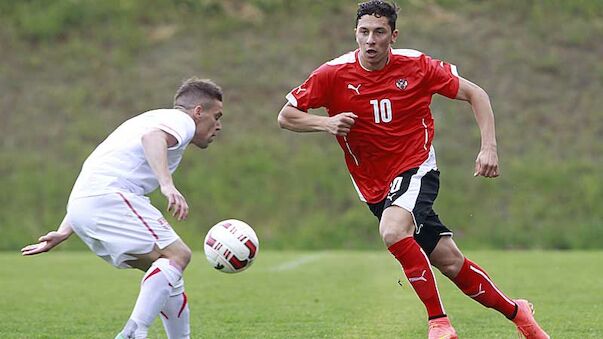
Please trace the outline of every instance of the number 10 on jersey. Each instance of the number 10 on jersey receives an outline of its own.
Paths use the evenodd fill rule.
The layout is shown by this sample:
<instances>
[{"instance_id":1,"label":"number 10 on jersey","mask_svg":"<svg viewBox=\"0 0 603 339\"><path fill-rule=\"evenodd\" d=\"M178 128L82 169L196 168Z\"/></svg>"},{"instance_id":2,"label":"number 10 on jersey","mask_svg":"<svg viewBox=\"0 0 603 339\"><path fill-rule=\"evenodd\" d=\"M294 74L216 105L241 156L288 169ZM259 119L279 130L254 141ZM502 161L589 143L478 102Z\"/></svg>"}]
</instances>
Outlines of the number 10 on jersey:
<instances>
[{"instance_id":1,"label":"number 10 on jersey","mask_svg":"<svg viewBox=\"0 0 603 339\"><path fill-rule=\"evenodd\" d=\"M371 100L370 102L373 107L375 123L389 123L392 119L392 110L391 101L388 99L384 99L380 100Z\"/></svg>"}]
</instances>

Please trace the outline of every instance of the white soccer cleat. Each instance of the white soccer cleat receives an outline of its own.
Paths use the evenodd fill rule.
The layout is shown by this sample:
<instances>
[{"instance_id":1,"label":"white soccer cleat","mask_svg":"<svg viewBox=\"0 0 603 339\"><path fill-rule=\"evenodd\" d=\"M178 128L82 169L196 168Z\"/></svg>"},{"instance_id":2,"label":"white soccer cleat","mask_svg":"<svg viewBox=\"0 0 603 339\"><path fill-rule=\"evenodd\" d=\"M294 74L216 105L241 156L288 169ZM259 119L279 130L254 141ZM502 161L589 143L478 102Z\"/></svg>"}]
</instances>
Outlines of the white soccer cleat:
<instances>
[{"instance_id":1,"label":"white soccer cleat","mask_svg":"<svg viewBox=\"0 0 603 339\"><path fill-rule=\"evenodd\" d=\"M130 339L143 338L140 336L136 337L136 331L138 327L136 323L133 320L129 319L128 321L121 332L116 335L115 339ZM143 339L147 339L145 334Z\"/></svg>"}]
</instances>

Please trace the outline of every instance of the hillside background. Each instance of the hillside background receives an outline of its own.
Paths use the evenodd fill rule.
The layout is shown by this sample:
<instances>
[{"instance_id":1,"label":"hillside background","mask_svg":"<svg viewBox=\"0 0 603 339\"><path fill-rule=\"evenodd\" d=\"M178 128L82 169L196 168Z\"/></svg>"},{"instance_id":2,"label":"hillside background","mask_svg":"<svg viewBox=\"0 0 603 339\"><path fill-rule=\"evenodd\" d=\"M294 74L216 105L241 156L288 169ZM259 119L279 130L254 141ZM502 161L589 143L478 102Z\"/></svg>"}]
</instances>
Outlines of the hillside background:
<instances>
[{"instance_id":1,"label":"hillside background","mask_svg":"<svg viewBox=\"0 0 603 339\"><path fill-rule=\"evenodd\" d=\"M174 178L192 208L188 221L171 223L195 251L201 249L204 233L218 220L238 217L254 226L264 248L280 249L353 248L382 248L376 220L358 198L347 174L339 147L330 136L322 134L297 134L280 130L275 121L286 94L320 64L355 48L353 32L357 1L263 0L239 1L196 0L160 1L110 0L99 1L69 0L0 0L0 188L0 249L15 250L57 226L62 219L68 194L84 159L105 136L125 119L152 108L171 107L172 95L182 80L194 75L213 79L225 89L223 132L207 151L190 148ZM457 0L400 0L398 48L413 48L457 65L461 75L481 85L489 93L495 111L502 176L494 181L472 177L473 164L479 148L479 132L468 104L436 97L432 106L436 121L436 146L442 183L436 208L445 223L455 231L455 239L465 248L513 248L588 249L603 248L603 2L598 0L463 1ZM83 244L74 237L61 249L83 249ZM163 210L166 202L155 193L152 201Z\"/></svg>"}]
</instances>

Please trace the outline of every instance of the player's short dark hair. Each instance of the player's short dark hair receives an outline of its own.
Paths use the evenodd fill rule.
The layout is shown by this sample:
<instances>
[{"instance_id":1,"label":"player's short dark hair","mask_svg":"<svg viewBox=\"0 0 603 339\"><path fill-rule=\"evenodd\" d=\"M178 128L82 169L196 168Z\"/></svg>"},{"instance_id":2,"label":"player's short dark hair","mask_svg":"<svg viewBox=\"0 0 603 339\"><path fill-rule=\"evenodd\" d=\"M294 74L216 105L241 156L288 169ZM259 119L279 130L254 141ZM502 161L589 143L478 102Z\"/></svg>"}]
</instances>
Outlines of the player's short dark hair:
<instances>
[{"instance_id":1,"label":"player's short dark hair","mask_svg":"<svg viewBox=\"0 0 603 339\"><path fill-rule=\"evenodd\" d=\"M391 4L388 2L380 0L371 0L369 1L358 4L358 8L356 20L356 27L358 26L358 22L362 16L367 15L373 15L376 17L385 17L388 19L388 23L393 33L396 28L397 13L399 8L396 4L392 2Z\"/></svg>"},{"instance_id":2,"label":"player's short dark hair","mask_svg":"<svg viewBox=\"0 0 603 339\"><path fill-rule=\"evenodd\" d=\"M184 81L174 96L173 105L176 106L181 106L188 109L192 108L198 104L207 104L214 100L222 101L223 97L222 89L212 81L208 79L201 79L196 77L192 77Z\"/></svg>"}]
</instances>

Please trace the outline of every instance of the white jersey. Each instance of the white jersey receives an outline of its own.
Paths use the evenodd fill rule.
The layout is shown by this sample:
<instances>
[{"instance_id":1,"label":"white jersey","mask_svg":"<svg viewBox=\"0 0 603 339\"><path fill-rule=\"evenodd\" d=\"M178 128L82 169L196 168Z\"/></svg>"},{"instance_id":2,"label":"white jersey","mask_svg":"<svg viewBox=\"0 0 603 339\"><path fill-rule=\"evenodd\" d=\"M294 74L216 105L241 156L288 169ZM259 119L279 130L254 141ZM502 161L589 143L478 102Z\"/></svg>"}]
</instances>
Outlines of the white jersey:
<instances>
[{"instance_id":1,"label":"white jersey","mask_svg":"<svg viewBox=\"0 0 603 339\"><path fill-rule=\"evenodd\" d=\"M117 191L128 192L138 195L145 195L155 190L159 185L155 175L145 157L141 139L146 132L155 129L160 129L175 137L177 144L172 147L168 148L167 157L169 172L173 173L181 161L182 155L195 133L195 123L189 115L179 110L173 109L159 109L143 113L126 121L105 139L93 152L84 163L71 193L70 199L104 194Z\"/></svg>"}]
</instances>

